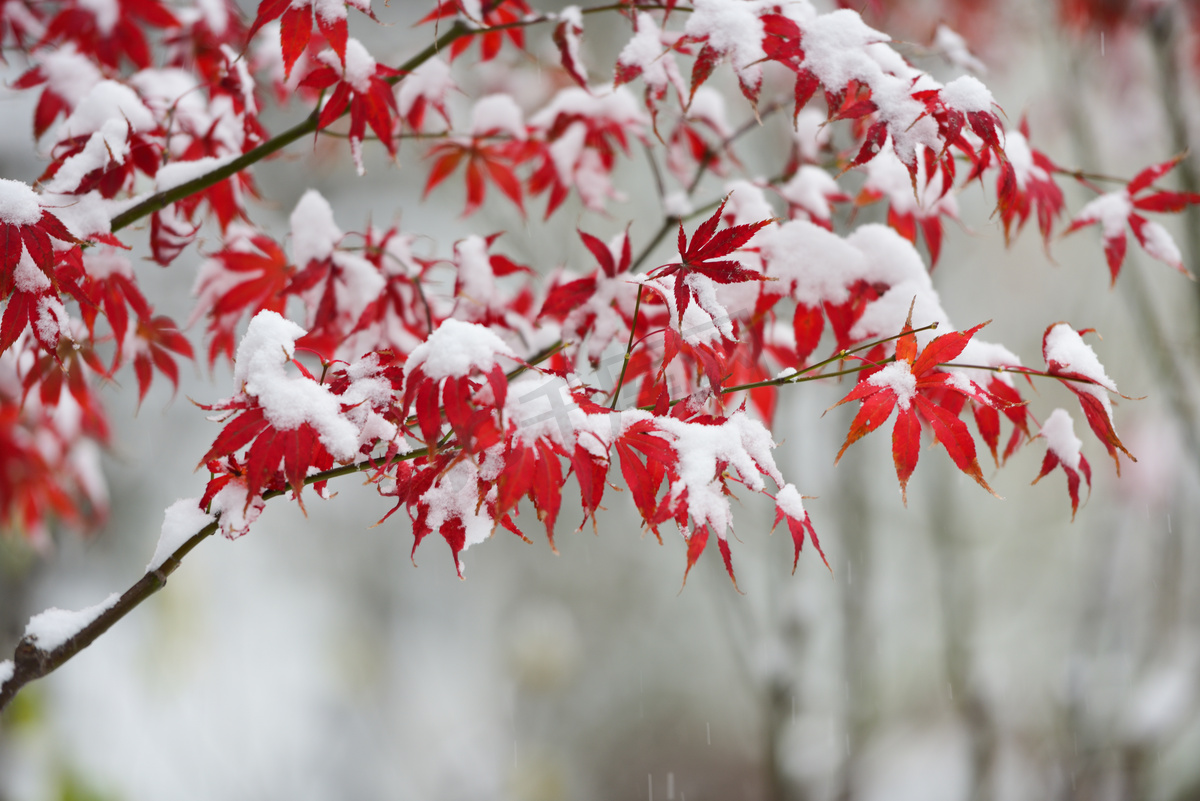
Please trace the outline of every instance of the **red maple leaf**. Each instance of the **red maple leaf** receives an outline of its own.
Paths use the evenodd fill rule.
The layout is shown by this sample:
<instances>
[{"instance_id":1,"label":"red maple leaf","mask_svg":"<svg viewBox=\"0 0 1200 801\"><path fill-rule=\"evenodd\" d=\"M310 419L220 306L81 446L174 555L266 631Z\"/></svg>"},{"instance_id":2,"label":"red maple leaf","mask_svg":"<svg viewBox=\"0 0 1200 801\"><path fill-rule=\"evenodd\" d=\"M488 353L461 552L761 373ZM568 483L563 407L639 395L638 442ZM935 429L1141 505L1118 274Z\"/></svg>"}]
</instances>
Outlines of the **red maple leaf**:
<instances>
[{"instance_id":1,"label":"red maple leaf","mask_svg":"<svg viewBox=\"0 0 1200 801\"><path fill-rule=\"evenodd\" d=\"M1182 154L1170 160L1144 169L1123 190L1102 194L1084 206L1065 232L1070 233L1093 224L1101 224L1104 247L1113 285L1119 274L1127 248L1126 221L1146 254L1189 276L1189 272L1183 264L1180 252L1169 233L1158 223L1148 220L1137 212L1153 212L1176 213L1193 204L1200 204L1200 193L1159 190L1136 196L1180 163L1186 154Z\"/></svg>"},{"instance_id":2,"label":"red maple leaf","mask_svg":"<svg viewBox=\"0 0 1200 801\"><path fill-rule=\"evenodd\" d=\"M1048 245L1054 222L1062 213L1064 206L1063 192L1052 178L1058 167L1045 155L1028 144L1029 132L1027 121L1022 119L1018 133L1009 132L1005 138L1006 159L1001 160L996 190L999 214L1004 227L1006 242L1010 241L1013 228L1020 230L1032 212L1036 212L1039 229Z\"/></svg>"},{"instance_id":3,"label":"red maple leaf","mask_svg":"<svg viewBox=\"0 0 1200 801\"><path fill-rule=\"evenodd\" d=\"M208 333L212 338L207 352L210 368L222 352L232 361L235 345L235 335L238 322L246 312L252 316L263 309L283 313L287 299L287 290L296 270L278 244L266 235L257 234L241 239L214 255L201 274L197 287L201 307L196 312L206 311L209 318Z\"/></svg>"},{"instance_id":4,"label":"red maple leaf","mask_svg":"<svg viewBox=\"0 0 1200 801\"><path fill-rule=\"evenodd\" d=\"M75 43L81 53L94 55L100 63L115 70L124 56L141 70L151 65L151 51L144 32L146 28L174 29L181 24L168 9L156 0L112 0L118 8L114 9L107 4L93 4L75 1L64 6L47 26L39 46L51 42L70 41Z\"/></svg>"},{"instance_id":5,"label":"red maple leaf","mask_svg":"<svg viewBox=\"0 0 1200 801\"><path fill-rule=\"evenodd\" d=\"M237 451L248 445L243 472L246 484L248 503L267 489L281 490L290 485L298 499L310 467L322 470L332 467L334 460L321 443L317 432L311 424L305 423L295 428L281 431L272 427L266 419L261 408L255 405L247 407L231 420L214 442L201 464L208 464L211 469L221 458L231 456ZM201 406L208 410L216 407Z\"/></svg>"},{"instance_id":6,"label":"red maple leaf","mask_svg":"<svg viewBox=\"0 0 1200 801\"><path fill-rule=\"evenodd\" d=\"M986 390L997 403L993 406L978 403L972 405L976 426L992 454L997 466L1005 462L1030 435L1029 426L1030 415L1026 403L1014 387L995 377L988 384ZM1000 428L999 412L1003 412L1013 425L1013 430L1001 458L998 451Z\"/></svg>"},{"instance_id":7,"label":"red maple leaf","mask_svg":"<svg viewBox=\"0 0 1200 801\"><path fill-rule=\"evenodd\" d=\"M58 191L68 191L74 194L84 194L94 189L106 198L113 198L119 193L132 187L138 171L153 178L161 165L164 153L164 141L160 130L138 131L129 126L126 138L127 155L119 160L110 153L105 163L88 172L72 186L66 187ZM44 184L49 182L72 156L83 154L96 133L89 133L59 141L53 148L53 160L38 180Z\"/></svg>"},{"instance_id":8,"label":"red maple leaf","mask_svg":"<svg viewBox=\"0 0 1200 801\"><path fill-rule=\"evenodd\" d=\"M327 64L308 74L300 86L324 91L333 85L333 92L321 111L317 127L322 130L338 119L349 109L350 117L349 137L352 151L358 171L362 175L361 145L368 125L388 150L389 155L395 157L394 119L398 112L395 96L391 84L387 79L401 76L400 71L375 62L357 40L351 39L344 45L351 56L349 64L340 72Z\"/></svg>"},{"instance_id":9,"label":"red maple leaf","mask_svg":"<svg viewBox=\"0 0 1200 801\"><path fill-rule=\"evenodd\" d=\"M1077 397L1089 426L1114 460L1118 476L1120 472L1118 449L1134 462L1138 461L1125 447L1116 433L1108 393L1117 393L1116 385L1106 374L1091 348L1082 341L1082 336L1093 329L1075 330L1068 323L1056 323L1047 327L1043 337L1043 353L1049 374L1059 378L1061 383Z\"/></svg>"},{"instance_id":10,"label":"red maple leaf","mask_svg":"<svg viewBox=\"0 0 1200 801\"><path fill-rule=\"evenodd\" d=\"M761 274L743 267L739 261L722 258L741 248L762 228L775 221L773 218L736 226L717 232L729 195L726 195L712 216L702 223L688 242L681 220L678 232L678 249L682 261L660 266L649 274L654 279L676 274L674 290L677 312L681 321L696 290L689 284L688 277L693 274L701 275L715 282L725 284L764 280Z\"/></svg>"},{"instance_id":11,"label":"red maple leaf","mask_svg":"<svg viewBox=\"0 0 1200 801\"><path fill-rule=\"evenodd\" d=\"M0 267L4 268L0 282L0 298L4 298L11 289L11 280L23 253L27 254L54 286L55 282L54 266L55 256L51 239L74 244L80 243L56 216L42 207L38 196L26 183L0 178L0 195L5 201L5 212L0 215ZM0 351L7 349L11 342L0 345Z\"/></svg>"},{"instance_id":12,"label":"red maple leaf","mask_svg":"<svg viewBox=\"0 0 1200 801\"><path fill-rule=\"evenodd\" d=\"M539 314L552 316L561 319L584 303L595 294L599 276L594 272L591 276L552 286L543 304ZM585 245L598 262L604 277L612 279L629 270L632 258L630 242L627 229L622 239L620 262L615 261L611 250L603 241L592 235L577 229L578 234ZM590 327L590 323L583 328Z\"/></svg>"},{"instance_id":13,"label":"red maple leaf","mask_svg":"<svg viewBox=\"0 0 1200 801\"><path fill-rule=\"evenodd\" d=\"M262 0L256 17L247 37L251 39L263 25L281 17L280 35L285 72L288 77L294 65L311 41L314 22L340 60L345 64L348 33L345 7L354 6L374 19L368 2L346 2L341 14L330 13L327 5L318 10L313 0Z\"/></svg>"},{"instance_id":14,"label":"red maple leaf","mask_svg":"<svg viewBox=\"0 0 1200 801\"><path fill-rule=\"evenodd\" d=\"M893 430L893 458L903 495L906 501L906 486L919 458L922 419L929 424L937 441L942 443L957 467L991 493L995 494L983 477L976 456L974 441L967 428L942 395L964 397L991 406L996 402L973 382L962 380L939 367L960 354L975 333L988 323L977 325L965 331L945 334L930 341L918 356L916 336L911 329L911 309L901 337L897 342L895 361L879 369L864 371L858 385L834 407L855 400L861 401L861 406L852 423L846 439L837 456L838 461L852 443L879 427L898 409L897 420Z\"/></svg>"},{"instance_id":15,"label":"red maple leaf","mask_svg":"<svg viewBox=\"0 0 1200 801\"><path fill-rule=\"evenodd\" d=\"M586 66L582 64L579 57L580 39L583 33L582 18L577 8L571 17L562 16L553 33L553 40L560 53L561 60L563 67L575 82L586 90L588 89L588 79Z\"/></svg>"},{"instance_id":16,"label":"red maple leaf","mask_svg":"<svg viewBox=\"0 0 1200 801\"><path fill-rule=\"evenodd\" d=\"M1079 503L1080 472L1085 479L1090 493L1091 485L1091 467L1080 451L1081 441L1074 435L1073 423L1069 414L1064 409L1056 409L1045 422L1038 436L1047 439L1047 449L1040 472L1031 483L1035 484L1057 467L1061 467L1068 480L1068 490L1072 505L1072 520L1074 520Z\"/></svg>"},{"instance_id":17,"label":"red maple leaf","mask_svg":"<svg viewBox=\"0 0 1200 801\"><path fill-rule=\"evenodd\" d=\"M504 459L505 469L496 481L497 492L496 511L505 516L514 511L521 498L527 496L534 505L538 518L543 522L551 549L557 553L554 543L554 528L561 505L564 479L559 456L559 448L550 440L541 437L531 444L522 443L514 436L515 428L510 428Z\"/></svg>"},{"instance_id":18,"label":"red maple leaf","mask_svg":"<svg viewBox=\"0 0 1200 801\"><path fill-rule=\"evenodd\" d=\"M781 522L786 520L793 542L794 553L793 570L794 575L806 535L817 549L827 568L831 569L821 547L813 525L807 512L803 510L801 497L793 485L787 484L777 493L776 500L777 505L775 520L771 531Z\"/></svg>"},{"instance_id":19,"label":"red maple leaf","mask_svg":"<svg viewBox=\"0 0 1200 801\"><path fill-rule=\"evenodd\" d=\"M178 388L178 370L172 352L190 359L193 358L193 351L190 343L170 318L165 316L156 316L148 319L139 320L135 333L138 345L134 359L134 368L138 383L139 391L138 403L142 402L151 384L154 368L156 368L171 381L174 386Z\"/></svg>"},{"instance_id":20,"label":"red maple leaf","mask_svg":"<svg viewBox=\"0 0 1200 801\"><path fill-rule=\"evenodd\" d=\"M433 145L427 156L435 160L424 190L423 198L454 172L462 161L466 158L466 202L462 213L464 217L474 213L483 203L486 193L486 184L489 179L523 212L523 188L513 169L528 157L528 149L522 141L489 141L481 136L467 140L449 140Z\"/></svg>"},{"instance_id":21,"label":"red maple leaf","mask_svg":"<svg viewBox=\"0 0 1200 801\"><path fill-rule=\"evenodd\" d=\"M210 471L219 474L214 482L229 474L245 479L247 507L266 490L282 491L289 486L298 500L310 470L323 471L332 467L336 460L322 442L318 426L310 420L290 421L287 428L278 428L258 397L244 393L215 405L196 404L202 409L229 412L228 422L200 462L200 466L208 465ZM302 379L332 391L332 387L319 382L300 362L287 358L301 374ZM247 447L243 463L239 464L236 454ZM210 481L209 495L216 494Z\"/></svg>"},{"instance_id":22,"label":"red maple leaf","mask_svg":"<svg viewBox=\"0 0 1200 801\"><path fill-rule=\"evenodd\" d=\"M450 55L452 61L467 50L473 40L478 39L481 44L481 61L486 62L496 57L501 49L505 35L518 48L524 49L523 28L514 24L533 12L524 0L485 0L475 5L480 11L480 18L472 17L460 0L439 0L437 7L417 23L422 24L462 15L481 28L457 39L451 44ZM501 27L501 30L489 31L492 26Z\"/></svg>"}]
</instances>

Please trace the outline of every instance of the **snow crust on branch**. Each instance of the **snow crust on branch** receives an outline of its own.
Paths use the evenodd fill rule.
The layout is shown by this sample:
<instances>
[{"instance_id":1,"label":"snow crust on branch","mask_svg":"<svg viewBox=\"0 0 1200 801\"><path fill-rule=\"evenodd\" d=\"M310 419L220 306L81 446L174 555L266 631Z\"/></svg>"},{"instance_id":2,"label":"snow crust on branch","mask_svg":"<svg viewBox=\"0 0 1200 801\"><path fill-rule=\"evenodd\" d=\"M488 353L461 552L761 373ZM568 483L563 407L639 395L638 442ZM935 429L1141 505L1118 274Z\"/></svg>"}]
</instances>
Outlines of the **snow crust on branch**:
<instances>
[{"instance_id":1,"label":"snow crust on branch","mask_svg":"<svg viewBox=\"0 0 1200 801\"><path fill-rule=\"evenodd\" d=\"M155 192L162 192L175 188L218 169L235 160L241 154L231 154L223 157L204 157L192 160L170 162L160 167L155 175Z\"/></svg>"},{"instance_id":2,"label":"snow crust on branch","mask_svg":"<svg viewBox=\"0 0 1200 801\"><path fill-rule=\"evenodd\" d=\"M210 505L211 513L219 518L219 530L225 538L234 539L247 533L250 527L257 519L265 507L264 501L260 495L250 496L244 481L231 481L219 490L212 499Z\"/></svg>"},{"instance_id":3,"label":"snow crust on branch","mask_svg":"<svg viewBox=\"0 0 1200 801\"><path fill-rule=\"evenodd\" d=\"M199 498L184 498L176 501L165 509L164 519L155 551L146 568L147 573L157 570L185 543L207 525L216 520L215 516L205 512L199 506Z\"/></svg>"},{"instance_id":4,"label":"snow crust on branch","mask_svg":"<svg viewBox=\"0 0 1200 801\"><path fill-rule=\"evenodd\" d=\"M112 593L102 602L78 611L63 610L53 607L33 616L29 621L25 630L25 637L29 639L42 651L51 652L68 641L107 610L114 606L121 597L119 593Z\"/></svg>"}]
</instances>

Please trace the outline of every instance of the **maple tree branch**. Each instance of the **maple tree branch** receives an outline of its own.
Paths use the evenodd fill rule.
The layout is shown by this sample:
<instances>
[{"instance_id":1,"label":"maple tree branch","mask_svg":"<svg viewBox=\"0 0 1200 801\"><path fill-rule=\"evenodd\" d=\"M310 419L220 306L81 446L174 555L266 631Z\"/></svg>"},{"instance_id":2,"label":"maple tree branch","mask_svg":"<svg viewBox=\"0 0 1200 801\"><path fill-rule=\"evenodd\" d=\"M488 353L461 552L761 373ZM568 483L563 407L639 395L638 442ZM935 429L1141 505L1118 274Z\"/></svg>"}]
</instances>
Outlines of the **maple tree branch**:
<instances>
[{"instance_id":1,"label":"maple tree branch","mask_svg":"<svg viewBox=\"0 0 1200 801\"><path fill-rule=\"evenodd\" d=\"M28 635L22 637L15 649L13 675L0 686L0 710L4 709L22 687L51 673L84 649L167 584L167 579L179 566L185 556L204 540L216 532L220 526L219 516L206 525L174 551L157 569L148 571L122 594L117 601L51 651L42 650ZM339 477L372 470L384 469L395 462L412 460L427 455L427 448L419 448L404 454L399 454L382 461L371 459L340 466L308 476L303 480L305 486ZM264 501L287 494L289 490L266 490L259 495Z\"/></svg>"},{"instance_id":2,"label":"maple tree branch","mask_svg":"<svg viewBox=\"0 0 1200 801\"><path fill-rule=\"evenodd\" d=\"M217 530L219 524L215 521L208 524L179 547L158 569L147 572L121 595L116 602L52 651L44 651L28 636L22 637L15 650L13 661L14 667L13 675L0 686L0 711L4 708L25 684L48 675L90 644L166 584L167 578L179 565L184 557L198 544Z\"/></svg>"},{"instance_id":3,"label":"maple tree branch","mask_svg":"<svg viewBox=\"0 0 1200 801\"><path fill-rule=\"evenodd\" d=\"M609 4L580 9L580 14L587 15L615 11L641 10L650 11L676 11L691 14L692 8L670 8L662 3L635 3L619 2ZM557 22L561 19L553 13L548 15L492 25L485 25L469 30L469 35L478 35L517 28L523 28L548 22Z\"/></svg>"},{"instance_id":4,"label":"maple tree branch","mask_svg":"<svg viewBox=\"0 0 1200 801\"><path fill-rule=\"evenodd\" d=\"M511 381L531 368L551 357L566 347L569 343L563 340L559 340L535 354L523 364L506 374L507 381Z\"/></svg>"},{"instance_id":5,"label":"maple tree branch","mask_svg":"<svg viewBox=\"0 0 1200 801\"><path fill-rule=\"evenodd\" d=\"M207 524L177 549L156 569L148 571L121 595L116 602L53 650L44 651L28 636L22 637L15 650L13 676L0 685L0 709L1 711L23 686L52 672L85 648L154 594L165 586L169 575L177 569L186 555L201 542L219 529L219 514L216 519ZM372 458L336 467L304 477L303 485L307 486L341 477L372 470L385 470L394 463L420 458L429 455L429 448L418 448L383 460ZM548 358L567 345L560 341L535 354L526 362L505 375L510 381L531 367ZM264 502L291 492L289 488L262 491L259 496ZM448 443L439 443L440 450Z\"/></svg>"}]
</instances>

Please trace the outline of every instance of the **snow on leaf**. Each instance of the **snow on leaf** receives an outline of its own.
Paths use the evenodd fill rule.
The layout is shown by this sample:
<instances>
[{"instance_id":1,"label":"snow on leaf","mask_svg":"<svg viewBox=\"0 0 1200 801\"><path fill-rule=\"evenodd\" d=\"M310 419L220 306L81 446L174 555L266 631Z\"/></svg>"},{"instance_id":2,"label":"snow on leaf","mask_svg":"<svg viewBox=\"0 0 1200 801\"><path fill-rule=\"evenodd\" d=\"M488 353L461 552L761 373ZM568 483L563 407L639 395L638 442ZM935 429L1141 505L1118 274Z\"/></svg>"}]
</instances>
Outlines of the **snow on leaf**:
<instances>
[{"instance_id":1,"label":"snow on leaf","mask_svg":"<svg viewBox=\"0 0 1200 801\"><path fill-rule=\"evenodd\" d=\"M393 158L396 154L395 119L399 114L393 89L388 79L398 77L400 72L376 62L357 39L350 38L344 42L340 74L328 57L325 65L307 74L300 85L323 91L333 86L331 95L321 110L317 125L318 129L326 128L348 111L350 116L349 143L358 173L364 174L361 149L368 125Z\"/></svg>"},{"instance_id":2,"label":"snow on leaf","mask_svg":"<svg viewBox=\"0 0 1200 801\"><path fill-rule=\"evenodd\" d=\"M166 509L159 539L154 553L146 568L146 572L152 572L158 569L185 543L213 521L214 517L200 508L198 498L179 499Z\"/></svg>"},{"instance_id":3,"label":"snow on leaf","mask_svg":"<svg viewBox=\"0 0 1200 801\"><path fill-rule=\"evenodd\" d=\"M808 513L804 508L802 498L795 486L789 483L782 487L776 494L776 513L772 531L781 522L786 520L793 543L794 552L793 571L794 575L806 535L816 548L827 568L831 570L821 547Z\"/></svg>"},{"instance_id":4,"label":"snow on leaf","mask_svg":"<svg viewBox=\"0 0 1200 801\"><path fill-rule=\"evenodd\" d=\"M1091 484L1091 468L1081 451L1082 442L1074 433L1074 425L1070 414L1064 409L1056 408L1042 426L1038 436L1045 439L1047 443L1047 449L1039 475L1031 482L1035 484L1057 467L1061 467L1067 478L1069 494L1072 506L1072 520L1074 520L1079 504L1080 473L1084 475L1090 494Z\"/></svg>"},{"instance_id":5,"label":"snow on leaf","mask_svg":"<svg viewBox=\"0 0 1200 801\"><path fill-rule=\"evenodd\" d=\"M413 376L419 369L425 378L436 381L447 377L464 377L475 371L486 374L498 364L497 357L517 358L512 350L492 331L482 326L453 319L447 319L431 334L427 340L412 350L405 364L405 373Z\"/></svg>"},{"instance_id":6,"label":"snow on leaf","mask_svg":"<svg viewBox=\"0 0 1200 801\"><path fill-rule=\"evenodd\" d=\"M431 107L439 114L448 128L450 124L449 114L446 104L448 94L456 88L449 64L434 56L403 77L396 87L397 109L400 116L413 131L422 132L426 130L426 113Z\"/></svg>"},{"instance_id":7,"label":"snow on leaf","mask_svg":"<svg viewBox=\"0 0 1200 801\"><path fill-rule=\"evenodd\" d=\"M1183 159L1182 155L1143 170L1122 190L1102 194L1089 202L1081 209L1065 233L1070 233L1090 225L1099 224L1102 230L1104 250L1114 285L1122 266L1127 247L1125 227L1127 221L1139 243L1150 256L1169 265L1186 275L1191 275L1184 265L1178 248L1165 229L1141 216L1138 211L1176 213L1191 205L1200 204L1200 194L1164 190L1150 191L1154 182L1172 170Z\"/></svg>"},{"instance_id":8,"label":"snow on leaf","mask_svg":"<svg viewBox=\"0 0 1200 801\"><path fill-rule=\"evenodd\" d=\"M563 67L574 81L587 90L588 80L587 70L580 57L580 41L583 31L583 21L582 14L578 6L568 6L559 12L559 22L553 33L553 40L559 51Z\"/></svg>"},{"instance_id":9,"label":"snow on leaf","mask_svg":"<svg viewBox=\"0 0 1200 801\"><path fill-rule=\"evenodd\" d=\"M685 36L692 40L704 43L693 72L692 93L706 80L720 58L728 57L731 61L742 92L752 102L756 101L762 81L762 69L760 63L766 56L762 43L764 36L764 26L754 4L731 0L693 0L693 9L684 28Z\"/></svg>"},{"instance_id":10,"label":"snow on leaf","mask_svg":"<svg viewBox=\"0 0 1200 801\"><path fill-rule=\"evenodd\" d=\"M296 340L305 334L304 329L272 311L262 311L253 318L235 356L234 378L240 394L224 402L203 408L233 412L233 416L200 462L221 475L209 482L208 500L226 489L230 477L238 478L247 514L251 504L259 502L264 489L292 488L298 498L309 469L326 470L336 461L350 461L360 450L363 431L345 415L342 400L297 365L302 375L289 375L285 368L292 359ZM248 447L243 464L239 464L234 455L244 447ZM231 525L230 532L245 528Z\"/></svg>"},{"instance_id":11,"label":"snow on leaf","mask_svg":"<svg viewBox=\"0 0 1200 801\"><path fill-rule=\"evenodd\" d=\"M1020 131L1007 131L1005 138L1005 153L1007 157L1001 165L997 181L997 208L1004 227L1006 241L1010 241L1014 230L1020 231L1032 212L1036 214L1039 229L1047 246L1056 220L1060 217L1064 208L1063 192L1053 179L1056 167L1050 159L1030 146L1027 133L1027 126L1023 120Z\"/></svg>"},{"instance_id":12,"label":"snow on leaf","mask_svg":"<svg viewBox=\"0 0 1200 801\"><path fill-rule=\"evenodd\" d=\"M1048 373L1060 378L1061 384L1075 394L1080 403L1090 427L1103 444L1114 461L1119 476L1120 464L1117 451L1119 450L1133 461L1138 461L1129 452L1116 434L1109 392L1118 393L1116 385L1108 376L1092 348L1083 341L1081 334L1066 323L1058 323L1047 327L1043 337L1043 351Z\"/></svg>"},{"instance_id":13,"label":"snow on leaf","mask_svg":"<svg viewBox=\"0 0 1200 801\"><path fill-rule=\"evenodd\" d=\"M7 276L14 275L24 252L48 280L48 287L55 285L53 239L72 244L79 242L55 215L43 208L37 194L27 184L9 179L0 179L0 266ZM0 351L7 349L13 342L6 339L0 343Z\"/></svg>"}]
</instances>

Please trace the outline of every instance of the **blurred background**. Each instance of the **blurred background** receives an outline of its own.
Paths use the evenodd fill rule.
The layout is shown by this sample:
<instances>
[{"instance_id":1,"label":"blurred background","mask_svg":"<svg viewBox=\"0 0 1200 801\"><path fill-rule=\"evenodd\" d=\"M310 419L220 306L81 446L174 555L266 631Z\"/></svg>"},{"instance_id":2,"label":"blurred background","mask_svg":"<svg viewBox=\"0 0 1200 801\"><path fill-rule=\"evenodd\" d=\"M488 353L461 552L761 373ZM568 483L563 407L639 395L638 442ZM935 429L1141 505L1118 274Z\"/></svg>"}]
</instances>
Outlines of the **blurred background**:
<instances>
[{"instance_id":1,"label":"blurred background","mask_svg":"<svg viewBox=\"0 0 1200 801\"><path fill-rule=\"evenodd\" d=\"M1103 335L1093 346L1127 399L1116 404L1117 429L1138 463L1122 462L1120 479L1095 439L1083 438L1095 474L1091 496L1073 521L1061 473L1030 487L1044 449L1026 446L1002 469L984 468L999 501L956 472L939 448L926 448L902 505L885 432L863 439L833 466L853 410L825 412L848 387L808 384L784 390L774 429L781 469L803 492L832 570L807 548L793 576L788 535L769 535L772 509L751 496L737 513L736 593L714 553L704 555L681 592L686 549L682 539L640 532L628 493L608 492L597 530L576 531L570 481L553 554L542 539L529 546L504 532L467 552L462 582L443 543L428 541L410 562L411 533L403 514L372 527L391 505L351 479L307 511L272 503L246 538L206 540L156 596L51 677L25 688L0 721L0 800L400 798L404 799L955 800L1200 798L1200 511L1197 286L1133 248L1113 289L1095 228L1043 247L1036 230L1027 230L1007 249L984 192L973 186L959 195L963 228L951 229L933 281L958 326L995 319L984 334L1038 367L1043 329L1061 319ZM904 56L946 81L961 73L929 47L939 21L959 31L988 69L983 77L1013 125L1028 114L1036 145L1063 166L1128 177L1197 143L1199 62L1184 2L875 2L862 8L866 21L892 34ZM30 615L51 606L78 610L137 580L154 549L166 505L201 492L205 477L192 471L218 430L196 406L232 394L231 371L187 367L177 395L160 380L138 410L129 377L106 392L116 445L104 456L112 509L107 526L88 538L61 531L40 551L15 536L0 539L0 651L10 654ZM251 215L282 238L293 204L309 186L328 197L343 231L394 222L442 257L466 234L503 231L508 255L541 271L588 264L574 227L607 237L631 221L635 247L657 229L662 213L639 151L617 173L626 199L598 216L572 200L543 226L538 208L525 220L502 199L461 220L462 190L448 185L423 202L422 148L405 141L396 165L368 144L366 177L356 177L341 139L302 142L256 171L264 199ZM530 111L547 99L534 61L509 51L484 67L460 58L455 119L466 119L467 98L506 88ZM375 7L384 27L354 17L350 27L383 63L398 63L432 39L432 26L413 28L426 3ZM196 266L220 245L214 235L164 270L145 260L137 277L161 312L186 321ZM31 97L4 91L0 174L30 182L43 167L30 159ZM775 175L790 141L786 115L776 115L737 146L750 175ZM629 31L617 18L587 18L583 50L594 79L602 83ZM1200 270L1200 219L1166 217L1192 271ZM1056 405L1075 408L1067 392L1041 382L1033 402L1040 420ZM1166 182L1196 192L1197 160L1190 158ZM727 82L730 122L754 119ZM294 105L267 116L276 131L305 113ZM714 176L695 195L703 202L724 192ZM857 209L854 223L881 219L879 207ZM534 39L555 64L548 27ZM1068 208L1076 211L1089 197L1069 189Z\"/></svg>"}]
</instances>

